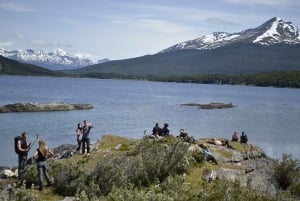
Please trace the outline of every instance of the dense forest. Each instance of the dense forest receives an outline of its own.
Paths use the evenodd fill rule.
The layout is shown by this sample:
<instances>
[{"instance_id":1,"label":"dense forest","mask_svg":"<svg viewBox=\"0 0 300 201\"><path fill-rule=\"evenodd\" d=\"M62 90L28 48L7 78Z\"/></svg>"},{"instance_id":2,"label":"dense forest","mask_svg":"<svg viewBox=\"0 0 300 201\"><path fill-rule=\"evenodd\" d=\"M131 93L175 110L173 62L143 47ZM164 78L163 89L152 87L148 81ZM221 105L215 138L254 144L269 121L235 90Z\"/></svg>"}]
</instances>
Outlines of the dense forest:
<instances>
[{"instance_id":1,"label":"dense forest","mask_svg":"<svg viewBox=\"0 0 300 201\"><path fill-rule=\"evenodd\" d=\"M280 87L300 88L300 71L281 71L279 72L272 72L252 74L231 75L223 74L205 74L207 75L202 74L189 76L169 76L147 75L124 75L109 73L92 73L88 74L80 75L82 77L86 77L106 79L131 79L142 80L155 81L170 82L191 83L214 84L220 84L243 85L249 85L267 87L267 86Z\"/></svg>"}]
</instances>

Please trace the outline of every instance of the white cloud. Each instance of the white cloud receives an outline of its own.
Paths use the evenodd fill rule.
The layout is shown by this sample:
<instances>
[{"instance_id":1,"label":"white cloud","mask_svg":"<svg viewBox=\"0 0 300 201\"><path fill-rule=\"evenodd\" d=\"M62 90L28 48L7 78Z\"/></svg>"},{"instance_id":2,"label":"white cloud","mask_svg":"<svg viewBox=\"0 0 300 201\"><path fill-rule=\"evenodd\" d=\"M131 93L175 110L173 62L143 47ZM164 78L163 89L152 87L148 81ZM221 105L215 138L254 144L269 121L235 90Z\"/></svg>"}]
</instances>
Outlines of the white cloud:
<instances>
[{"instance_id":1,"label":"white cloud","mask_svg":"<svg viewBox=\"0 0 300 201\"><path fill-rule=\"evenodd\" d=\"M13 42L9 41L4 41L6 42L0 42L0 47L8 47L13 45Z\"/></svg>"},{"instance_id":2,"label":"white cloud","mask_svg":"<svg viewBox=\"0 0 300 201\"><path fill-rule=\"evenodd\" d=\"M55 46L51 43L43 40L33 40L29 42L31 43L30 44L34 46L41 47L50 47Z\"/></svg>"},{"instance_id":3,"label":"white cloud","mask_svg":"<svg viewBox=\"0 0 300 201\"><path fill-rule=\"evenodd\" d=\"M225 25L236 26L240 26L240 24L230 21L224 20L220 18L216 17L211 17L207 19L208 22L219 25Z\"/></svg>"},{"instance_id":4,"label":"white cloud","mask_svg":"<svg viewBox=\"0 0 300 201\"><path fill-rule=\"evenodd\" d=\"M10 3L0 3L0 9L3 10L15 12L31 12L36 11L32 8L30 8L20 4Z\"/></svg>"},{"instance_id":5,"label":"white cloud","mask_svg":"<svg viewBox=\"0 0 300 201\"><path fill-rule=\"evenodd\" d=\"M15 36L15 37L19 39L23 39L24 37L24 35L20 33L16 33Z\"/></svg>"},{"instance_id":6,"label":"white cloud","mask_svg":"<svg viewBox=\"0 0 300 201\"><path fill-rule=\"evenodd\" d=\"M299 1L297 0L225 0L223 1L236 4L247 5L260 5L275 6L282 5L286 6L298 4L299 6Z\"/></svg>"},{"instance_id":7,"label":"white cloud","mask_svg":"<svg viewBox=\"0 0 300 201\"><path fill-rule=\"evenodd\" d=\"M186 26L185 26L177 24L162 20L146 19L139 19L138 22L140 25L141 26L151 30L154 31L162 33L179 33L186 32L190 29Z\"/></svg>"}]
</instances>

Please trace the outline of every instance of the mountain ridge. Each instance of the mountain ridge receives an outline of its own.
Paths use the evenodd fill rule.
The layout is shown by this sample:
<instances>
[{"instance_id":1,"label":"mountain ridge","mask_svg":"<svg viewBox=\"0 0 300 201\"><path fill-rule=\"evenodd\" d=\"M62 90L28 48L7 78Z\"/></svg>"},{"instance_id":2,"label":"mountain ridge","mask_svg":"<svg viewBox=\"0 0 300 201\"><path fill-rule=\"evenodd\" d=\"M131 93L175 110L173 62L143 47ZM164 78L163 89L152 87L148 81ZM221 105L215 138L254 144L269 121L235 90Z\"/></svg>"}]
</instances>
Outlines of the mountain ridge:
<instances>
[{"instance_id":1,"label":"mountain ridge","mask_svg":"<svg viewBox=\"0 0 300 201\"><path fill-rule=\"evenodd\" d=\"M242 42L247 43L257 43L263 45L272 45L280 43L291 44L300 44L300 37L299 32L297 27L290 22L285 22L280 18L274 17L272 18L256 28L249 29L239 32L235 33L219 32L215 32L211 34L206 35L196 39L190 40L176 44L157 53L162 53L186 49L192 49L205 50L213 49L236 43Z\"/></svg>"},{"instance_id":2,"label":"mountain ridge","mask_svg":"<svg viewBox=\"0 0 300 201\"><path fill-rule=\"evenodd\" d=\"M39 66L46 68L50 70L54 70L73 69L91 65L109 61L109 59L105 59L94 61L88 58L81 54L70 54L63 50L59 48L54 52L47 52L40 50L27 49L25 50L15 50L9 51L4 49L0 47L0 55L5 57L11 59L25 63L31 64Z\"/></svg>"},{"instance_id":3,"label":"mountain ridge","mask_svg":"<svg viewBox=\"0 0 300 201\"><path fill-rule=\"evenodd\" d=\"M280 18L275 17L267 21L258 27L231 34L224 32L216 32L211 35L207 35L194 40L177 44L152 55L147 55L134 58L108 62L89 66L74 70L68 71L69 73L80 74L108 74L131 75L179 76L185 76L199 74L251 74L278 71L300 71L300 40L298 28L289 22L285 22Z\"/></svg>"}]
</instances>

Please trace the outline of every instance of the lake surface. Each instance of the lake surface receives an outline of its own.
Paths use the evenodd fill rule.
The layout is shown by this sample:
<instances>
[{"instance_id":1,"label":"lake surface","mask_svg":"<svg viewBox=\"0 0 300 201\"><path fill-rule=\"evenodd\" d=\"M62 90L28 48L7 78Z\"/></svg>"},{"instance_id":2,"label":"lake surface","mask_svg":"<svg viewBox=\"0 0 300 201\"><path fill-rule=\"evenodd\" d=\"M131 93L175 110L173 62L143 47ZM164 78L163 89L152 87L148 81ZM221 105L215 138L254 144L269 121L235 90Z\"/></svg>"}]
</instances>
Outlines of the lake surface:
<instances>
[{"instance_id":1,"label":"lake surface","mask_svg":"<svg viewBox=\"0 0 300 201\"><path fill-rule=\"evenodd\" d=\"M65 143L76 144L75 130L78 123L86 119L95 124L95 128L91 130L91 141L95 141L105 134L111 134L134 138L142 138L145 129L149 135L156 121L162 126L166 122L170 124L171 133L177 135L180 128L184 128L187 132L197 138L216 137L225 137L230 139L235 130L240 134L243 130L248 134L249 142L263 148L267 155L274 158L280 158L283 153L292 154L294 158L300 159L300 89L269 88L242 86L171 83L124 80L111 80L76 78L27 77L19 76L0 76L0 105L21 102L47 103L52 102L79 103L88 103L94 105L94 109L87 110L60 112L18 113L10 113L0 114L0 166L17 166L17 156L14 151L13 138L25 131L29 133L29 141L33 141L38 134L39 139L43 138L51 148ZM204 110L180 105L186 103L210 103L212 102L231 103L237 107L228 109ZM30 156L37 147L37 142L31 150Z\"/></svg>"}]
</instances>

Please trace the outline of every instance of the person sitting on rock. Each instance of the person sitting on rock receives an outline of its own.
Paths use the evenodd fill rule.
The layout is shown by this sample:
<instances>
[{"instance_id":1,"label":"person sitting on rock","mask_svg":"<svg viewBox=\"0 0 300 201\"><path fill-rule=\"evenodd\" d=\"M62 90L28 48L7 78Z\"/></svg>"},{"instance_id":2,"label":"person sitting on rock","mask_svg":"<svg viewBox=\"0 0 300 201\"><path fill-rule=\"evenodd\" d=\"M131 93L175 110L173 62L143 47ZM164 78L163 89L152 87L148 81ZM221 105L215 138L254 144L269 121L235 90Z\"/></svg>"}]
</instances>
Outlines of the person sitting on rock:
<instances>
[{"instance_id":1,"label":"person sitting on rock","mask_svg":"<svg viewBox=\"0 0 300 201\"><path fill-rule=\"evenodd\" d=\"M152 133L152 135L156 137L161 136L163 136L163 132L162 127L161 129L159 125L157 122L153 128Z\"/></svg>"},{"instance_id":2,"label":"person sitting on rock","mask_svg":"<svg viewBox=\"0 0 300 201\"><path fill-rule=\"evenodd\" d=\"M168 123L165 123L163 128L162 129L164 138L165 137L171 137L172 135L171 136L170 131Z\"/></svg>"},{"instance_id":3,"label":"person sitting on rock","mask_svg":"<svg viewBox=\"0 0 300 201\"><path fill-rule=\"evenodd\" d=\"M211 161L217 165L218 163L217 161L210 150L208 145L202 144L199 145L203 150L206 162L207 161Z\"/></svg>"},{"instance_id":4,"label":"person sitting on rock","mask_svg":"<svg viewBox=\"0 0 300 201\"><path fill-rule=\"evenodd\" d=\"M215 138L212 138L206 141L206 142L210 144L218 145L222 145L222 141Z\"/></svg>"},{"instance_id":5,"label":"person sitting on rock","mask_svg":"<svg viewBox=\"0 0 300 201\"><path fill-rule=\"evenodd\" d=\"M186 142L193 143L197 142L196 141L192 135L190 135L183 130L185 129L180 129L180 131L179 138L184 140Z\"/></svg>"},{"instance_id":6,"label":"person sitting on rock","mask_svg":"<svg viewBox=\"0 0 300 201\"><path fill-rule=\"evenodd\" d=\"M230 141L238 141L239 140L239 136L237 132L234 132L233 136L232 134L232 140Z\"/></svg>"},{"instance_id":7,"label":"person sitting on rock","mask_svg":"<svg viewBox=\"0 0 300 201\"><path fill-rule=\"evenodd\" d=\"M241 136L240 139L240 143L242 143L247 144L248 140L247 134L243 133L245 132L243 131Z\"/></svg>"}]
</instances>

